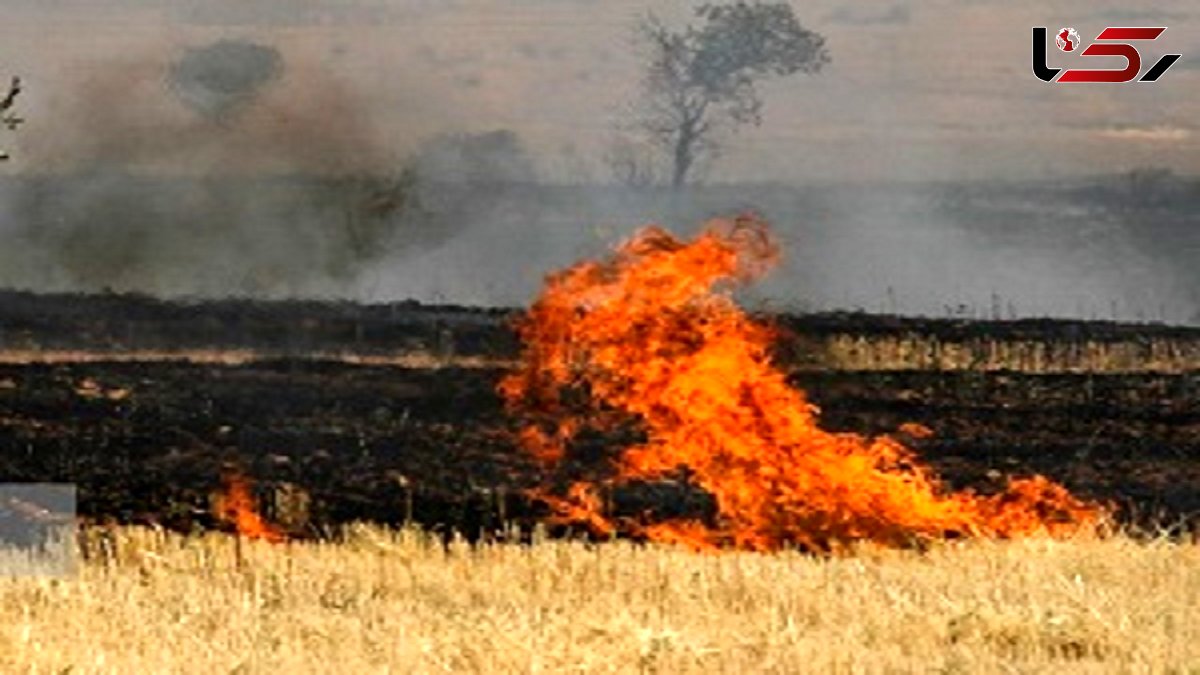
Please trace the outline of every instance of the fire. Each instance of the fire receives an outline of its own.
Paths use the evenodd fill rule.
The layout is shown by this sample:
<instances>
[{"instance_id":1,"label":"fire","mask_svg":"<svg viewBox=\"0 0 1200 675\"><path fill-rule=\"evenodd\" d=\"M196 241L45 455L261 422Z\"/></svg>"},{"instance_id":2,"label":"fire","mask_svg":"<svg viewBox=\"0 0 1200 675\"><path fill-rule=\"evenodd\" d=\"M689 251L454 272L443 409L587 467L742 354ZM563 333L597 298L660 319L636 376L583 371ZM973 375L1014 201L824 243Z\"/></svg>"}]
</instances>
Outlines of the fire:
<instances>
[{"instance_id":1,"label":"fire","mask_svg":"<svg viewBox=\"0 0 1200 675\"><path fill-rule=\"evenodd\" d=\"M259 515L256 503L247 480L239 474L231 473L225 476L225 491L217 497L214 510L218 518L233 525L239 536L251 539L261 539L274 543L286 541L286 535L280 530L267 522Z\"/></svg>"},{"instance_id":2,"label":"fire","mask_svg":"<svg viewBox=\"0 0 1200 675\"><path fill-rule=\"evenodd\" d=\"M871 438L820 429L819 411L769 358L773 331L748 317L731 299L732 287L763 275L780 254L764 222L750 215L731 221L714 221L693 241L685 242L658 228L646 228L618 247L609 260L584 262L548 276L543 293L517 325L523 344L521 364L498 387L512 410L530 423L518 437L521 445L553 475L571 474L567 490L543 487L534 494L548 504L560 522L582 524L601 536L616 532L704 548L732 547L764 551L790 547L829 551L861 539L899 547L925 539L959 536L1013 537L1041 532L1058 535L1094 528L1105 511L1041 476L1012 481L1004 492L991 496L949 491L909 448L890 436ZM646 515L608 516L603 496L624 484L680 481L704 490L716 503L716 516L704 521L673 519L650 522ZM587 473L599 437L630 440L600 476ZM914 424L901 430L917 437L924 429Z\"/></svg>"}]
</instances>

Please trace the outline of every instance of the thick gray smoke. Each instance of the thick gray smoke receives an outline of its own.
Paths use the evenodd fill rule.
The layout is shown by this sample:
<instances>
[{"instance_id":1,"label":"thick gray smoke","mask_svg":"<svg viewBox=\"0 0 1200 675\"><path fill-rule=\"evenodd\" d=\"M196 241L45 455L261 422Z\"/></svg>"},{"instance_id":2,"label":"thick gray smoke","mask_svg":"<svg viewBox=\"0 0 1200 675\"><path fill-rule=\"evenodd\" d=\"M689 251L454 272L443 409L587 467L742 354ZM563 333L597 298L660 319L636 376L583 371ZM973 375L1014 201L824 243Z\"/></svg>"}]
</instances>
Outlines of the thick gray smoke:
<instances>
[{"instance_id":1,"label":"thick gray smoke","mask_svg":"<svg viewBox=\"0 0 1200 675\"><path fill-rule=\"evenodd\" d=\"M480 304L525 304L539 289L545 272L599 254L643 224L660 223L679 233L694 232L705 220L748 210L758 211L771 223L784 248L781 263L766 278L740 294L750 306L798 311L852 310L959 318L1009 318L1053 316L1093 319L1197 321L1196 274L1187 251L1177 254L1150 246L1156 235L1145 223L1162 219L1162 212L1141 213L1127 209L1121 191L1095 188L1111 194L1107 203L1062 187L1040 192L1027 185L977 183L968 187L950 184L808 186L719 184L674 193L668 189L585 186L543 186L504 203L486 216L487 227L473 227L401 265L371 272L364 296L380 300L401 297ZM1162 241L1179 241L1181 229Z\"/></svg>"},{"instance_id":2,"label":"thick gray smoke","mask_svg":"<svg viewBox=\"0 0 1200 675\"><path fill-rule=\"evenodd\" d=\"M479 304L524 304L536 293L546 272L601 253L638 226L654 222L687 234L709 219L749 208L763 213L784 243L784 263L761 284L746 292L746 300L797 309L848 309L962 317L1043 315L1181 321L1200 320L1194 252L1200 245L1200 183L1187 177L1119 174L1047 186L1036 183L935 183L936 167L955 162L986 165L989 156L957 155L947 140L947 157L907 157L882 142L879 156L864 156L906 181L811 186L728 182L673 192L651 186L609 185L603 154L581 139L575 159L587 169L574 175L547 152L530 157L517 133L485 126L504 106L468 111L478 83L447 96L461 74L445 64L397 61L380 74L358 62L338 70L337 49L314 55L318 47L222 40L161 53L147 48L81 69L77 80L56 79L53 87L70 93L23 111L32 121L18 136L17 174L0 179L0 285L44 290L134 290L160 295L336 296L370 300L414 299ZM720 166L762 162L776 167L799 161L819 168L844 149L842 142L749 144L731 138ZM880 91L856 87L854 98L835 88L829 99L866 115L861 124L885 141L900 139L896 106L878 104ZM530 134L545 120L526 123L511 115L506 122ZM641 161L637 151L614 160ZM436 129L461 130L436 137Z\"/></svg>"},{"instance_id":3,"label":"thick gray smoke","mask_svg":"<svg viewBox=\"0 0 1200 675\"><path fill-rule=\"evenodd\" d=\"M312 63L292 63L271 45L222 41L182 50L167 63L145 58L115 62L91 72L53 112L53 137L41 138L24 163L42 171L10 177L0 185L6 245L0 251L0 284L48 290L130 290L170 296L244 294L272 296L340 294L372 263L442 241L459 231L459 220L430 213L422 204L446 201L433 187L422 185L406 159L387 150L393 140L376 131L360 91ZM459 145L481 145L468 135ZM515 140L501 134L498 139L515 147Z\"/></svg>"}]
</instances>

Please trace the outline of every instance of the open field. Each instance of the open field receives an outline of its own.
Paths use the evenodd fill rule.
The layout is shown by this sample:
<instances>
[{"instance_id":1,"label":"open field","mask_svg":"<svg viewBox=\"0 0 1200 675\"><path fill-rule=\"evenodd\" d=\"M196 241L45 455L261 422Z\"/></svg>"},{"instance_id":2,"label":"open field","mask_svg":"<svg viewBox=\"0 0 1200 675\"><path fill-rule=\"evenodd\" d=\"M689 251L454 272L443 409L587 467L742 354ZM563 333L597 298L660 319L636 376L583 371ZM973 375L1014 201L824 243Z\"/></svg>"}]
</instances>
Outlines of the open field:
<instances>
[{"instance_id":1,"label":"open field","mask_svg":"<svg viewBox=\"0 0 1200 675\"><path fill-rule=\"evenodd\" d=\"M425 305L409 302L365 306L347 302L223 300L202 302L169 302L131 295L46 295L0 290L0 363L118 360L183 360L201 363L244 363L251 360L316 359L422 367L439 363L504 365L515 358L519 343L510 328L516 309ZM934 319L837 312L802 315L763 313L756 315L779 330L779 359L789 367L807 370L1006 370L1030 373L1080 372L1163 373L1181 374L1200 371L1200 327L1048 319L996 320Z\"/></svg>"},{"instance_id":2,"label":"open field","mask_svg":"<svg viewBox=\"0 0 1200 675\"><path fill-rule=\"evenodd\" d=\"M513 439L514 424L494 390L516 350L506 312L402 305L363 307L341 303L220 302L182 305L122 296L39 296L0 293L0 478L17 481L67 481L79 484L82 513L93 519L164 525L185 531L214 525L210 499L225 468L236 467L253 479L268 516L288 522L296 534L317 534L327 526L362 519L397 525L407 521L475 536L495 531L503 522L533 523L543 514L522 493L541 479ZM1197 329L1076 322L977 322L829 315L771 318L782 331L779 360L822 411L823 424L834 430L886 435L913 421L931 429L932 437L904 439L953 487L995 492L1009 477L1042 473L1085 497L1117 503L1123 522L1179 526L1200 518L1200 372L1191 361L1200 341ZM646 508L637 495L615 495L616 507Z\"/></svg>"},{"instance_id":3,"label":"open field","mask_svg":"<svg viewBox=\"0 0 1200 675\"><path fill-rule=\"evenodd\" d=\"M1193 672L1200 667L1200 548L1193 544L1109 540L985 542L940 545L925 554L864 549L853 557L815 558L792 553L697 555L684 550L616 542L591 546L563 541L540 541L531 546L442 544L416 532L355 528L342 543L270 545L215 535L187 539L138 527L86 532L91 556L73 579L0 579L0 670L7 672L327 672L332 663L342 672L959 672Z\"/></svg>"},{"instance_id":4,"label":"open field","mask_svg":"<svg viewBox=\"0 0 1200 675\"><path fill-rule=\"evenodd\" d=\"M516 347L503 313L447 308L272 305L186 307L101 298L101 308L52 300L41 316L34 302L0 321L0 478L16 481L68 481L78 484L87 553L76 578L0 580L0 672L305 672L484 671L795 672L1193 671L1200 668L1200 568L1195 533L1200 507L1200 391L1194 357L1198 333L1188 329L1060 322L939 322L853 315L773 318L781 332L778 361L820 409L824 428L868 434L897 434L952 487L995 493L1011 478L1040 472L1084 498L1113 502L1127 525L1173 528L1161 539L1138 531L1108 539L928 542L924 552L858 548L849 556L709 554L619 540L590 545L556 537L567 530L542 526L547 509L525 493L547 479L515 442L516 424L495 392ZM252 479L266 515L297 538L279 546L216 534L213 498L231 466ZM712 506L693 490L644 484L605 496L612 512L695 516ZM620 445L599 439L595 458L601 466ZM911 421L933 433L896 432ZM337 537L347 523L373 522Z\"/></svg>"},{"instance_id":5,"label":"open field","mask_svg":"<svg viewBox=\"0 0 1200 675\"><path fill-rule=\"evenodd\" d=\"M309 503L295 523L300 533L314 533L326 525L360 519L399 524L408 520L476 535L511 520L530 523L539 512L520 492L538 483L541 475L512 439L513 424L493 390L502 370L491 368L408 368L290 360L233 365L119 362L0 365L0 473L12 481L70 481L79 484L82 513L94 518L167 525L184 531L213 525L209 497L219 487L223 468L235 465L255 481L269 516L285 517L290 498L302 493ZM920 423L935 432L929 438L904 438L953 486L995 492L1008 477L1042 473L1084 496L1117 502L1126 522L1194 522L1200 510L1200 391L1188 376L1161 374L1044 374L907 371L796 372L792 378L820 407L828 428L872 434L893 433L906 422Z\"/></svg>"}]
</instances>

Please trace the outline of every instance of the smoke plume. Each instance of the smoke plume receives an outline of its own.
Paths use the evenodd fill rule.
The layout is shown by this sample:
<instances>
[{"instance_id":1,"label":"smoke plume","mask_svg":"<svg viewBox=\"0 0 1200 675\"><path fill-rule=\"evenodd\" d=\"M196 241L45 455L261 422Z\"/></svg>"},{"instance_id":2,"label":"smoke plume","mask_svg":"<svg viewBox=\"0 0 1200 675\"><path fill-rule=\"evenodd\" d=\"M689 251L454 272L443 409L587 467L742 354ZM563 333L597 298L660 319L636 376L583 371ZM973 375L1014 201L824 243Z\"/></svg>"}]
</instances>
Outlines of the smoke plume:
<instances>
[{"instance_id":1,"label":"smoke plume","mask_svg":"<svg viewBox=\"0 0 1200 675\"><path fill-rule=\"evenodd\" d=\"M440 220L436 228L421 220L415 176L395 150L396 144L377 130L361 90L312 59L291 59L270 45L225 40L174 52L168 59L130 56L91 70L47 113L53 134L40 136L21 162L36 171L10 177L0 186L7 245L0 253L0 284L48 290L130 290L170 296L244 294L272 296L334 294L347 287L367 265L393 254L433 243L454 234L454 224Z\"/></svg>"}]
</instances>

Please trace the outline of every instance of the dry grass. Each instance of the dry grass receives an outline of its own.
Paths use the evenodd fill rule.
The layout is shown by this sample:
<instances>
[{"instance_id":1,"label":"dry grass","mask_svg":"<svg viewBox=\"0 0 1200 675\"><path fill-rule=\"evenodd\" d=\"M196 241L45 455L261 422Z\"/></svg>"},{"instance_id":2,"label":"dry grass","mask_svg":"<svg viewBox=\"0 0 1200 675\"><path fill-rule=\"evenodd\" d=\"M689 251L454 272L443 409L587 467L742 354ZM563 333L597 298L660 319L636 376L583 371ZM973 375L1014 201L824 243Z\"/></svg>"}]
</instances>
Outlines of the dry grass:
<instances>
[{"instance_id":1,"label":"dry grass","mask_svg":"<svg viewBox=\"0 0 1200 675\"><path fill-rule=\"evenodd\" d=\"M928 335L872 336L837 334L824 337L803 337L787 347L789 367L799 370L893 371L897 370L974 371L1011 371L1033 373L1090 372L1095 373L1183 373L1200 371L1200 341L1156 338L1139 341L1057 341L978 338L947 342ZM292 358L350 363L359 365L416 368L511 368L514 360L476 355L441 354L429 350L370 354L346 352L311 352L303 354L246 349L110 350L17 349L0 349L0 365L118 362L164 362L179 361L200 364L234 366L275 359Z\"/></svg>"},{"instance_id":2,"label":"dry grass","mask_svg":"<svg viewBox=\"0 0 1200 675\"><path fill-rule=\"evenodd\" d=\"M1200 370L1200 342L1189 340L1151 339L1143 341L1067 341L972 339L956 342L943 342L928 336L867 337L836 334L811 346L811 363L821 370L961 370L988 371L1005 370L1032 373L1080 372L1103 373L1182 373Z\"/></svg>"},{"instance_id":3,"label":"dry grass","mask_svg":"<svg viewBox=\"0 0 1200 675\"><path fill-rule=\"evenodd\" d=\"M0 672L236 672L240 673L510 671L777 672L930 672L1195 671L1200 668L1200 548L1193 544L1136 543L1130 539L942 545L925 554L866 550L853 557L819 559L797 555L698 555L675 549L551 542L443 550L416 533L362 529L343 544L243 545L241 565L233 539L216 535L190 539L132 528L118 532L108 553L85 563L72 579L0 579Z\"/></svg>"},{"instance_id":4,"label":"dry grass","mask_svg":"<svg viewBox=\"0 0 1200 675\"><path fill-rule=\"evenodd\" d=\"M286 358L297 358L297 354L246 349L218 349L130 350L126 351L37 349L0 349L0 365L96 363L141 363L184 362L197 364L233 366ZM317 361L332 361L359 365L430 369L449 368L489 368L510 366L512 362L480 356L442 355L424 351L410 351L390 354L359 354L347 352L313 352L301 354L299 358Z\"/></svg>"}]
</instances>

